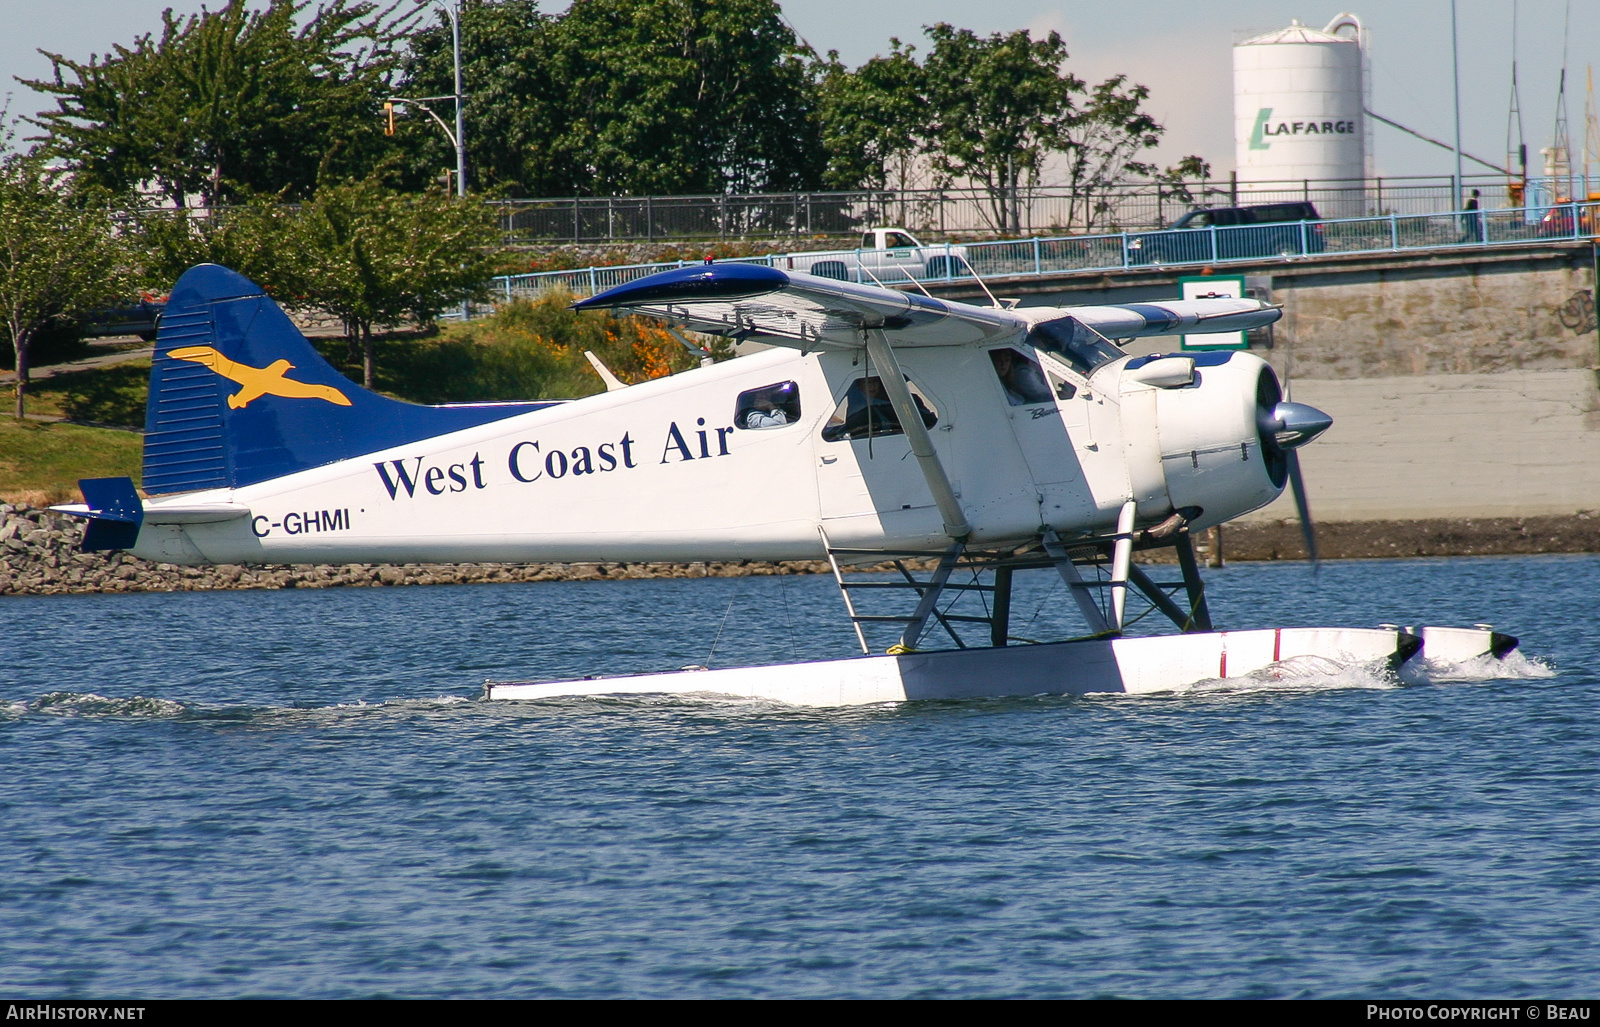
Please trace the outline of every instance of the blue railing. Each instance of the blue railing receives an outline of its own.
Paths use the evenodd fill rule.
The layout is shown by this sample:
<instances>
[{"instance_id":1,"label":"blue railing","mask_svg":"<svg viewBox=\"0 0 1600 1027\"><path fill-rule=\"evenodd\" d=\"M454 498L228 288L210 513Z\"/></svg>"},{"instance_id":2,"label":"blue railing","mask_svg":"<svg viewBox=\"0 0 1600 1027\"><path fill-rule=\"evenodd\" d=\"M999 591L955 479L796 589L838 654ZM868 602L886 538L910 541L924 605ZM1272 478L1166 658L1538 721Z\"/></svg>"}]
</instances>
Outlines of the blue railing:
<instances>
[{"instance_id":1,"label":"blue railing","mask_svg":"<svg viewBox=\"0 0 1600 1027\"><path fill-rule=\"evenodd\" d=\"M1143 231L960 244L942 244L909 251L846 250L762 255L735 260L884 285L961 280L976 274L986 278L1224 264L1276 258L1289 259L1338 254L1365 254L1428 249L1455 250L1535 243L1566 243L1600 236L1600 203L1570 203L1543 207L1469 211L1424 215L1399 215L1255 225ZM496 298L506 302L558 288L581 298L664 270L692 265L698 262L677 261L501 276L493 280Z\"/></svg>"}]
</instances>

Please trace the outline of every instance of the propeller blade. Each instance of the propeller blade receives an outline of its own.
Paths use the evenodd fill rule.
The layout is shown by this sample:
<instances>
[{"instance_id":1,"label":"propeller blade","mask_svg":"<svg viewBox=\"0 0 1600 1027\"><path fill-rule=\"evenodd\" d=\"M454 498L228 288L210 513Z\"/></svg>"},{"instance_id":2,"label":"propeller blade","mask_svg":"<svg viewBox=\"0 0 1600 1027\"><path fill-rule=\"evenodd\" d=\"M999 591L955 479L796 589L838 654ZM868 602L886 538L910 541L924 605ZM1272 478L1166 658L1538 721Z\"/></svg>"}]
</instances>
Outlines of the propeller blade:
<instances>
[{"instance_id":1,"label":"propeller blade","mask_svg":"<svg viewBox=\"0 0 1600 1027\"><path fill-rule=\"evenodd\" d=\"M1288 449L1283 453L1286 458L1289 482L1301 524L1305 547L1314 571L1319 570L1319 558L1314 526L1309 509L1306 490L1297 451L1293 449Z\"/></svg>"}]
</instances>

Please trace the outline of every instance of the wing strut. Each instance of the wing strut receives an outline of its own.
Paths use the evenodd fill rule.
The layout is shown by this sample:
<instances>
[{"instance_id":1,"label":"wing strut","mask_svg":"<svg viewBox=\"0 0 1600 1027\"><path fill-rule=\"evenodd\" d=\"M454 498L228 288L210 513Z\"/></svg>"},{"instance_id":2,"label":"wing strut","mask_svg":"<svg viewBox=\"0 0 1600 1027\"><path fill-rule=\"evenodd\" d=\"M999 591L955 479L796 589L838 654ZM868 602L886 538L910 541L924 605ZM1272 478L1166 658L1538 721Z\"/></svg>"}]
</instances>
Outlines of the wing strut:
<instances>
[{"instance_id":1,"label":"wing strut","mask_svg":"<svg viewBox=\"0 0 1600 1027\"><path fill-rule=\"evenodd\" d=\"M921 415L906 384L906 380L894 352L882 330L864 330L863 335L868 354L881 368L880 379L942 517L944 532L957 543L964 542L972 530L929 436Z\"/></svg>"}]
</instances>

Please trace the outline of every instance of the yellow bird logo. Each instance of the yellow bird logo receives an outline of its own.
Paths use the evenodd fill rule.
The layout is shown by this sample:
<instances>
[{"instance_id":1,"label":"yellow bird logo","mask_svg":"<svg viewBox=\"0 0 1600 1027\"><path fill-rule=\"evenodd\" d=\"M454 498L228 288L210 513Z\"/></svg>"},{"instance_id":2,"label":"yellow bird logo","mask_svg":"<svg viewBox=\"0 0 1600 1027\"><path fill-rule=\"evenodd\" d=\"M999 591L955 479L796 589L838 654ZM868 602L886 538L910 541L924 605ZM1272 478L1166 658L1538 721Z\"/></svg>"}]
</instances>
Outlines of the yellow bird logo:
<instances>
[{"instance_id":1,"label":"yellow bird logo","mask_svg":"<svg viewBox=\"0 0 1600 1027\"><path fill-rule=\"evenodd\" d=\"M229 408L241 409L264 394L288 398L314 398L349 407L352 403L344 394L330 386L304 383L285 378L285 373L295 366L280 358L265 368L256 368L231 360L209 345L174 349L169 354L172 358L199 363L242 386L238 392L228 397Z\"/></svg>"}]
</instances>

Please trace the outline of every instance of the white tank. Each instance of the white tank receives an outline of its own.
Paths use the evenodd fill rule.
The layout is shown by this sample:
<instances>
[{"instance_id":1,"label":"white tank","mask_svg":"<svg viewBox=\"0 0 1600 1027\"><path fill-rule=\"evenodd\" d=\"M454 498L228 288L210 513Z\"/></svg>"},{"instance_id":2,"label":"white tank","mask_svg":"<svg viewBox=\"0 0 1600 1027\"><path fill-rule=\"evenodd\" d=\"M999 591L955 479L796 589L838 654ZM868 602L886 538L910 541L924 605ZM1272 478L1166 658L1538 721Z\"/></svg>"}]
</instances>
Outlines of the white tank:
<instances>
[{"instance_id":1,"label":"white tank","mask_svg":"<svg viewBox=\"0 0 1600 1027\"><path fill-rule=\"evenodd\" d=\"M1349 180L1355 203L1366 174L1364 31L1355 16L1342 13L1321 31L1293 22L1290 27L1241 41L1233 46L1237 172L1240 183L1293 182L1302 187L1305 180ZM1327 210L1323 216L1360 212ZM1354 29L1354 35L1338 34L1345 28ZM1287 183L1272 192L1289 190Z\"/></svg>"}]
</instances>

